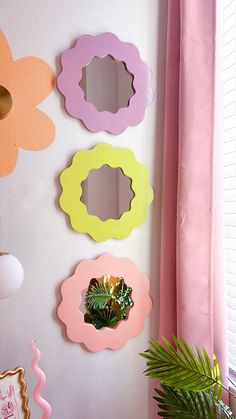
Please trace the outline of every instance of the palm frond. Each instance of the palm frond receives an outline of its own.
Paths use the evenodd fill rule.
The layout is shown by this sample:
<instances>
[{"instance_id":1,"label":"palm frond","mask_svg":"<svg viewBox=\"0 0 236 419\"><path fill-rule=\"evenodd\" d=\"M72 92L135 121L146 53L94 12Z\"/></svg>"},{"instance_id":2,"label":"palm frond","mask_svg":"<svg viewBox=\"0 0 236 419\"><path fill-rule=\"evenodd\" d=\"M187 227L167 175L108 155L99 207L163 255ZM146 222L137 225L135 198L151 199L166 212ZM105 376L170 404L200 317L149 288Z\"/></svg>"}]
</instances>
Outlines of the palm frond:
<instances>
[{"instance_id":1,"label":"palm frond","mask_svg":"<svg viewBox=\"0 0 236 419\"><path fill-rule=\"evenodd\" d=\"M164 338L162 343L155 339L150 340L150 348L140 355L147 359L147 368L145 372L146 375L156 379L162 384L166 386L188 391L207 391L214 388L215 397L219 399L220 393L218 387L222 387L221 382L219 366L216 358L214 358L214 366L205 350L201 351L196 347L192 350L185 340L182 337L178 339L173 336L173 340L176 347L175 349L168 340Z\"/></svg>"},{"instance_id":2,"label":"palm frond","mask_svg":"<svg viewBox=\"0 0 236 419\"><path fill-rule=\"evenodd\" d=\"M215 355L213 355L213 366L215 377L217 377L217 380L220 384L221 382L221 376L219 366L217 359ZM215 399L217 402L221 400L222 396L222 392L223 388L221 385L217 385L211 390L213 393L213 395Z\"/></svg>"},{"instance_id":3,"label":"palm frond","mask_svg":"<svg viewBox=\"0 0 236 419\"><path fill-rule=\"evenodd\" d=\"M94 285L90 286L86 296L86 303L88 307L88 309L104 309L112 297L112 292L111 288L108 284L100 283L96 283L96 285Z\"/></svg>"},{"instance_id":4,"label":"palm frond","mask_svg":"<svg viewBox=\"0 0 236 419\"><path fill-rule=\"evenodd\" d=\"M213 398L210 394L203 392L196 392L173 389L173 388L166 386L162 386L162 390L155 389L157 396L153 398L157 401L158 406L160 410L159 415L164 418L171 418L182 419L186 418L191 419L214 419L218 418L215 403Z\"/></svg>"},{"instance_id":5,"label":"palm frond","mask_svg":"<svg viewBox=\"0 0 236 419\"><path fill-rule=\"evenodd\" d=\"M93 325L96 329L100 329L104 327L108 327L113 328L118 323L119 319L119 318L116 312L111 309L107 309L105 310L94 310L90 313L86 313L84 317L85 322L88 323L93 324Z\"/></svg>"},{"instance_id":6,"label":"palm frond","mask_svg":"<svg viewBox=\"0 0 236 419\"><path fill-rule=\"evenodd\" d=\"M133 303L131 296L132 289L126 285L122 277L112 278L117 280L115 284L109 281L109 278L101 282L93 278L87 291L85 299L87 310L84 316L85 323L93 324L95 328L100 329L103 327L107 327L114 328L120 320L125 320L131 307L132 307Z\"/></svg>"}]
</instances>

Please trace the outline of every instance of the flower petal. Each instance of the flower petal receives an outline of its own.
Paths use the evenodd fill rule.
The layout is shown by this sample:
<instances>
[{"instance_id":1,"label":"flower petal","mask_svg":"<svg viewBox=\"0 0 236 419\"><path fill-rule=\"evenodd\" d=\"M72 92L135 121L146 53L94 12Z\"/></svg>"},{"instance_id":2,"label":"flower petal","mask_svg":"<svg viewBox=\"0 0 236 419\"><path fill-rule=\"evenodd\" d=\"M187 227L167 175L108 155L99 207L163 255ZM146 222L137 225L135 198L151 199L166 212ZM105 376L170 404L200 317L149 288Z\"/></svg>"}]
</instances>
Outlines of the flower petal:
<instances>
[{"instance_id":1,"label":"flower petal","mask_svg":"<svg viewBox=\"0 0 236 419\"><path fill-rule=\"evenodd\" d=\"M9 62L12 62L12 56L11 51L8 44L7 40L2 31L0 29L0 57L1 67L5 66L9 64Z\"/></svg>"},{"instance_id":2,"label":"flower petal","mask_svg":"<svg viewBox=\"0 0 236 419\"><path fill-rule=\"evenodd\" d=\"M15 144L13 144L7 140L5 138L3 141L1 137L0 142L0 176L5 176L11 173L14 169L17 161L18 153L18 146Z\"/></svg>"},{"instance_id":3,"label":"flower petal","mask_svg":"<svg viewBox=\"0 0 236 419\"><path fill-rule=\"evenodd\" d=\"M51 119L44 113L40 109L33 108L28 110L29 112L24 113L21 118L16 121L15 132L15 136L20 147L24 149L32 151L36 151L41 150L47 147L53 142L55 135L55 127Z\"/></svg>"},{"instance_id":4,"label":"flower petal","mask_svg":"<svg viewBox=\"0 0 236 419\"><path fill-rule=\"evenodd\" d=\"M39 58L35 57L24 57L20 59L15 61L13 65L13 71L11 75L11 85L13 89L18 91L24 98L24 102L30 103L35 105L38 104L42 101L49 95L53 88L55 83L55 76L53 71L51 67L44 61Z\"/></svg>"},{"instance_id":5,"label":"flower petal","mask_svg":"<svg viewBox=\"0 0 236 419\"><path fill-rule=\"evenodd\" d=\"M39 109L32 107L27 108L13 108L8 117L4 120L0 121L0 140L6 137L11 144L15 144L21 148L33 151L41 150L47 147L53 142L55 135L55 127L51 119Z\"/></svg>"}]
</instances>

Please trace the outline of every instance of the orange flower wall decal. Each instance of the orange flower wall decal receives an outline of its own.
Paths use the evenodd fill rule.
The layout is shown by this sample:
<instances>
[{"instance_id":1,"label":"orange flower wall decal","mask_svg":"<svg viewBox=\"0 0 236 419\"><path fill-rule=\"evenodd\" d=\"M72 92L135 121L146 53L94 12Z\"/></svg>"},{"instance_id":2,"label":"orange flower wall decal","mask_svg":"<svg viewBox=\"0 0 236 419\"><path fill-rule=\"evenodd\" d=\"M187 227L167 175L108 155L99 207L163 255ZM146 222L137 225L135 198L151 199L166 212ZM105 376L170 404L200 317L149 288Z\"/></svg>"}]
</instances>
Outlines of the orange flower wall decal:
<instances>
[{"instance_id":1,"label":"orange flower wall decal","mask_svg":"<svg viewBox=\"0 0 236 419\"><path fill-rule=\"evenodd\" d=\"M49 117L35 106L47 97L53 88L54 82L54 74L50 66L45 62L39 58L30 56L20 58L14 61L7 41L2 31L0 31L0 176L4 176L9 174L14 170L17 160L19 147L26 150L34 151L38 151L47 147L54 140L55 132L55 126Z\"/></svg>"}]
</instances>

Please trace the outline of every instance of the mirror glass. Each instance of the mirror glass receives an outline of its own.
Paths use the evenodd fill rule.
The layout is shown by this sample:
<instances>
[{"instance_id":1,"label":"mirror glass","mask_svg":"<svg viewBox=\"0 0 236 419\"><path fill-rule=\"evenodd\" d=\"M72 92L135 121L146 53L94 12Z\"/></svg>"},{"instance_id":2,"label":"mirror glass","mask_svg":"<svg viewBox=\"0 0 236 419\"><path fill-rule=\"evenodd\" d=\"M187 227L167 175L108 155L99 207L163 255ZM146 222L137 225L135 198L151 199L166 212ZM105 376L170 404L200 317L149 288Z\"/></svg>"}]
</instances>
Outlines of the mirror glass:
<instances>
[{"instance_id":1,"label":"mirror glass","mask_svg":"<svg viewBox=\"0 0 236 419\"><path fill-rule=\"evenodd\" d=\"M123 174L122 170L119 168L112 168L106 165L104 165L98 169L94 169L90 170L87 179L81 183L82 189L81 201L85 204L90 215L95 215L102 220L113 219L119 219L123 213L130 210L130 204L134 194L131 188L131 179Z\"/></svg>"},{"instance_id":2,"label":"mirror glass","mask_svg":"<svg viewBox=\"0 0 236 419\"><path fill-rule=\"evenodd\" d=\"M105 58L94 57L89 64L82 69L82 78L79 84L84 92L85 100L93 104L98 111L108 111L115 114L121 108L127 107L131 98L135 92L133 88L133 76L128 71L124 63L116 60L108 54Z\"/></svg>"},{"instance_id":3,"label":"mirror glass","mask_svg":"<svg viewBox=\"0 0 236 419\"><path fill-rule=\"evenodd\" d=\"M114 328L118 325L119 321L128 319L129 310L134 305L131 298L132 288L126 285L124 278L120 277L115 277L109 274L107 274L100 278L92 278L87 289L82 294L83 303L81 305L80 309L84 316L85 323L92 324L96 329L100 329L104 327Z\"/></svg>"},{"instance_id":4,"label":"mirror glass","mask_svg":"<svg viewBox=\"0 0 236 419\"><path fill-rule=\"evenodd\" d=\"M10 111L12 107L12 98L10 93L4 86L0 85L0 119L2 119L6 117Z\"/></svg>"}]
</instances>

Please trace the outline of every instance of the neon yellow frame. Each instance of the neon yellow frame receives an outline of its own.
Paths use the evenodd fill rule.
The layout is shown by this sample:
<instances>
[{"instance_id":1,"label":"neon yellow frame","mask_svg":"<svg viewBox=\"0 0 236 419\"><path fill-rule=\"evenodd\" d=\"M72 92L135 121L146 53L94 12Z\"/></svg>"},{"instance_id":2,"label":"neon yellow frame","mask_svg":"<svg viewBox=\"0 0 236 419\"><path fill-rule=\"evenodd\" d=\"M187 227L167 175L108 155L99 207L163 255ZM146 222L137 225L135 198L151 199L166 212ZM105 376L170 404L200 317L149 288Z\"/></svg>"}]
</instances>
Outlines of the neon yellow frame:
<instances>
[{"instance_id":1,"label":"neon yellow frame","mask_svg":"<svg viewBox=\"0 0 236 419\"><path fill-rule=\"evenodd\" d=\"M149 184L149 179L148 170L146 166L136 160L132 151L126 148L115 148L107 143L100 143L90 150L82 150L77 152L73 157L72 164L61 173L60 180L62 188L62 192L59 202L62 210L69 215L72 228L78 232L87 233L96 241L104 241L110 238L114 238L121 239L127 237L135 227L143 223L147 216L148 206L152 202L154 195L152 187ZM96 216L88 214L86 205L80 200L82 193L81 183L87 178L90 170L99 168L104 165L108 165L112 168L120 168L126 176L131 179L131 187L134 193L134 197L131 201L130 210L122 214L119 219L110 219L103 221Z\"/></svg>"}]
</instances>

